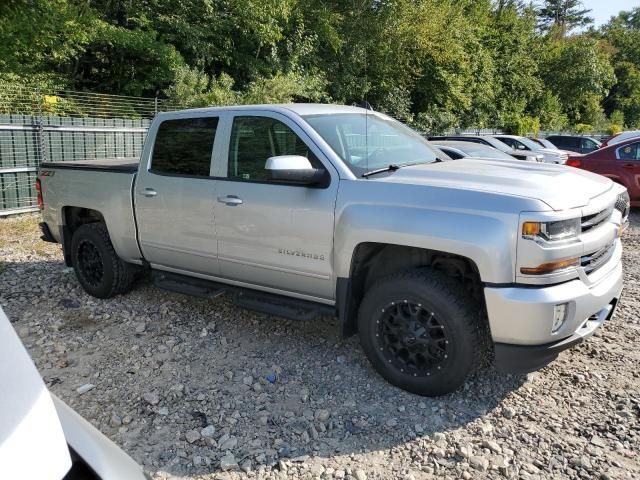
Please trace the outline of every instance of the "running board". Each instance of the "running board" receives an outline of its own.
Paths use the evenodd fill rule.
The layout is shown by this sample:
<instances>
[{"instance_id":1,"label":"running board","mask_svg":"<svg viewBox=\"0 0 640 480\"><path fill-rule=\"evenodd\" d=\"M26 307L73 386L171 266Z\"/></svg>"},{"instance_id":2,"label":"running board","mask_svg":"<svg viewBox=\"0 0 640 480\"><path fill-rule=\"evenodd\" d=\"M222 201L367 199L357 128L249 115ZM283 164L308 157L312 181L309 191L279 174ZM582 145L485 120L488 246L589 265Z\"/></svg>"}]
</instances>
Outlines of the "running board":
<instances>
[{"instance_id":1,"label":"running board","mask_svg":"<svg viewBox=\"0 0 640 480\"><path fill-rule=\"evenodd\" d=\"M154 285L160 288L183 294L204 298L213 299L218 297L225 293L233 293L233 301L239 307L275 316L279 316L292 320L302 321L311 320L321 316L336 316L334 307L322 304L259 291L236 287L179 274L162 271L152 270L151 277Z\"/></svg>"},{"instance_id":2,"label":"running board","mask_svg":"<svg viewBox=\"0 0 640 480\"><path fill-rule=\"evenodd\" d=\"M179 274L157 271L152 271L152 277L154 285L160 288L184 294L198 297L211 299L219 297L227 291L227 286L204 280Z\"/></svg>"},{"instance_id":3,"label":"running board","mask_svg":"<svg viewBox=\"0 0 640 480\"><path fill-rule=\"evenodd\" d=\"M243 308L263 313L270 315L283 317L291 320L302 321L312 320L324 315L327 316L334 316L335 314L333 307L297 299L262 292L246 290L238 290L233 297L234 303Z\"/></svg>"}]
</instances>

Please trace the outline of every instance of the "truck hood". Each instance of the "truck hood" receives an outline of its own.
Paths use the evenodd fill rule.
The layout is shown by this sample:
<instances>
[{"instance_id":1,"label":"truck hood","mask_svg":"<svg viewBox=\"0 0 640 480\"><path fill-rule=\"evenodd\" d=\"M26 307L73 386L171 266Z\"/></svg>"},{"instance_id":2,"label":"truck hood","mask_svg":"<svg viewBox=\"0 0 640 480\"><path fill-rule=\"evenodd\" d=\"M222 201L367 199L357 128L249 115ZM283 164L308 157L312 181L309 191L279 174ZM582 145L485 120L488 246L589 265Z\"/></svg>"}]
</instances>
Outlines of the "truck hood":
<instances>
[{"instance_id":1,"label":"truck hood","mask_svg":"<svg viewBox=\"0 0 640 480\"><path fill-rule=\"evenodd\" d=\"M555 210L561 210L586 206L591 199L609 190L612 184L610 179L586 171L561 165L515 161L466 158L458 160L407 166L385 176L371 177L377 181L441 187L488 192L536 199L545 203Z\"/></svg>"}]
</instances>

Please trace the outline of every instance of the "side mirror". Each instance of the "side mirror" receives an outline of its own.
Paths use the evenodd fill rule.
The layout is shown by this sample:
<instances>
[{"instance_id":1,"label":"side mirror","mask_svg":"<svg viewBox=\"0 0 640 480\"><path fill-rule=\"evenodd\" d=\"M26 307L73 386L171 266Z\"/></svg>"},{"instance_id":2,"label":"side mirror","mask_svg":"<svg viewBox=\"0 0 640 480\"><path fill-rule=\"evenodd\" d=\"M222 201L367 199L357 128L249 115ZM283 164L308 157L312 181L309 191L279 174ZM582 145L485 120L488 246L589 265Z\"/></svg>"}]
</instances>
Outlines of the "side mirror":
<instances>
[{"instance_id":1,"label":"side mirror","mask_svg":"<svg viewBox=\"0 0 640 480\"><path fill-rule=\"evenodd\" d=\"M324 170L320 169L314 168L306 157L298 155L282 155L278 156L269 157L266 162L265 168L270 174L273 180L298 183L308 185L316 184L321 181L324 176Z\"/></svg>"}]
</instances>

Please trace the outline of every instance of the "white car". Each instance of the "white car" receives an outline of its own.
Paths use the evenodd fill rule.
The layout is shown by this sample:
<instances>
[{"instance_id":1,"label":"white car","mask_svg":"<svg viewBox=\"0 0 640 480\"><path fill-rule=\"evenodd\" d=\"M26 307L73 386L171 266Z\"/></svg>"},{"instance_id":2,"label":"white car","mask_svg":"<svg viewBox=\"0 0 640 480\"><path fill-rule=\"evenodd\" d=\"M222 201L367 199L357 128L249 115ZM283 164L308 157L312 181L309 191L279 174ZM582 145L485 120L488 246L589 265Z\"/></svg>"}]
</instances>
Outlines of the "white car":
<instances>
[{"instance_id":1,"label":"white car","mask_svg":"<svg viewBox=\"0 0 640 480\"><path fill-rule=\"evenodd\" d=\"M556 148L545 148L536 142L524 137L513 135L493 135L493 137L505 143L515 150L536 152L543 155L545 163L561 164L565 164L568 158L568 154Z\"/></svg>"},{"instance_id":2,"label":"white car","mask_svg":"<svg viewBox=\"0 0 640 480\"><path fill-rule=\"evenodd\" d=\"M105 436L53 394L49 393L32 361L6 316L0 307L0 383L5 387L0 390L0 479L15 480L58 480L70 478L88 480L148 480L141 467Z\"/></svg>"}]
</instances>

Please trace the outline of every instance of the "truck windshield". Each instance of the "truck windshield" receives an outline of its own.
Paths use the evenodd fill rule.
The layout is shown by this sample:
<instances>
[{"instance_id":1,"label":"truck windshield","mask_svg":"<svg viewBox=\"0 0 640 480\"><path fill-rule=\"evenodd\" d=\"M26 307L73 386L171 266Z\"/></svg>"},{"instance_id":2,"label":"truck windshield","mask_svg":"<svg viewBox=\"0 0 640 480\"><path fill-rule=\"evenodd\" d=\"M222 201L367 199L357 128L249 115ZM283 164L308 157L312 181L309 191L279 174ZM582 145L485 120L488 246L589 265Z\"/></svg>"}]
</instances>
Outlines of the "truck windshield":
<instances>
[{"instance_id":1,"label":"truck windshield","mask_svg":"<svg viewBox=\"0 0 640 480\"><path fill-rule=\"evenodd\" d=\"M361 176L365 173L392 165L400 167L422 163L431 163L437 161L439 152L434 149L422 136L399 122L375 113L343 113L341 114L329 114L307 115L303 117L310 126L330 145L336 154L340 157L356 176Z\"/></svg>"}]
</instances>

